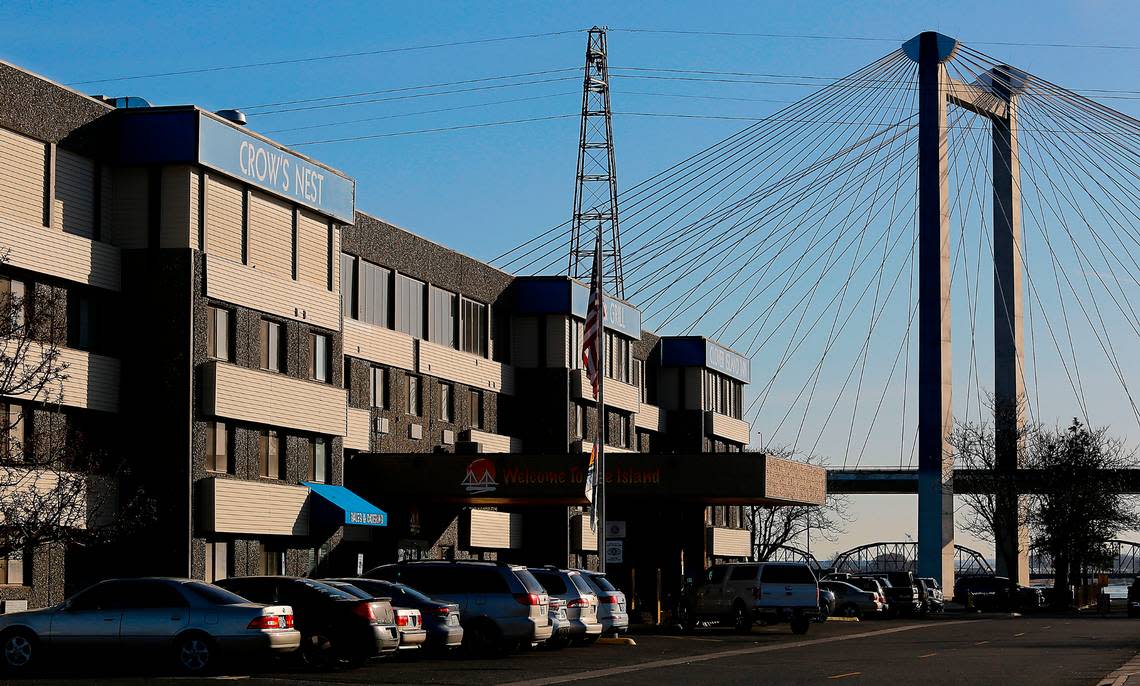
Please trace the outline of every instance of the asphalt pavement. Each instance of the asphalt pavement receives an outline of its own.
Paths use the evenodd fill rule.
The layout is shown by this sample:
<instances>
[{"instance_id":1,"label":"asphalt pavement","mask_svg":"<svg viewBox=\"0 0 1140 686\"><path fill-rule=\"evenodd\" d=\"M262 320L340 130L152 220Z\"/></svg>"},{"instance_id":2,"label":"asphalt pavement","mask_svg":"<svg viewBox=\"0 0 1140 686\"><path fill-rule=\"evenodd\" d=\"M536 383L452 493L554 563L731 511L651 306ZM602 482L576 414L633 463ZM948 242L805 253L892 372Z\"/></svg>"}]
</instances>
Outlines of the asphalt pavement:
<instances>
[{"instance_id":1,"label":"asphalt pavement","mask_svg":"<svg viewBox=\"0 0 1140 686\"><path fill-rule=\"evenodd\" d=\"M72 684L213 683L222 679L277 686L293 684L425 684L541 686L576 683L662 686L668 684L723 686L738 684L920 684L924 686L990 684L1140 684L1140 621L1121 617L1069 616L950 616L918 621L831 622L813 625L807 636L793 636L786 625L757 628L748 636L721 629L704 629L692 634L635 635L637 646L607 645L568 648L560 651L532 650L499 659L440 658L383 660L360 668L314 673L269 670L254 674L225 674L208 681L180 678L153 678L116 672L117 666L92 666L93 674L73 668L50 679L29 679L18 683L39 685Z\"/></svg>"}]
</instances>

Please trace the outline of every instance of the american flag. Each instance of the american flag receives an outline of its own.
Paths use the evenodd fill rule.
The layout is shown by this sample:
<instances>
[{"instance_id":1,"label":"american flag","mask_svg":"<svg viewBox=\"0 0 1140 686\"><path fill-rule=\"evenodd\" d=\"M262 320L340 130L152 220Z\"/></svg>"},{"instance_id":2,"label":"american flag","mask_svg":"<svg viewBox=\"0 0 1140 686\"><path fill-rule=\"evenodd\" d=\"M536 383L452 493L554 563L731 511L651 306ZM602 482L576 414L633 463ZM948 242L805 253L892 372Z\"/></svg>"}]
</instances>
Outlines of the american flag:
<instances>
[{"instance_id":1,"label":"american flag","mask_svg":"<svg viewBox=\"0 0 1140 686\"><path fill-rule=\"evenodd\" d=\"M582 358L586 373L592 385L593 397L597 400L601 373L600 347L601 325L605 315L602 286L601 236L596 241L589 296L582 347Z\"/></svg>"},{"instance_id":2,"label":"american flag","mask_svg":"<svg viewBox=\"0 0 1140 686\"><path fill-rule=\"evenodd\" d=\"M595 443L591 449L587 472L585 488L585 496L589 504L588 510L590 527L592 531L596 531L597 527L597 513L595 504L597 497L598 483L596 459L597 457L597 444Z\"/></svg>"}]
</instances>

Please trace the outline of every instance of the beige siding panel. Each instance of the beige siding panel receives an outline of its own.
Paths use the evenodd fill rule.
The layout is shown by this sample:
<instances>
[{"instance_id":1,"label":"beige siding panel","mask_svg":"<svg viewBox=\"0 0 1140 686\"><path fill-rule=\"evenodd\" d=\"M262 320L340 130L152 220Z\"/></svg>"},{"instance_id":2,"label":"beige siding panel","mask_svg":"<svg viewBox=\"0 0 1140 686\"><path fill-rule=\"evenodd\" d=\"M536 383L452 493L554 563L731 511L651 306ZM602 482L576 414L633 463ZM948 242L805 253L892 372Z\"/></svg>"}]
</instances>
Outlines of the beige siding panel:
<instances>
[{"instance_id":1,"label":"beige siding panel","mask_svg":"<svg viewBox=\"0 0 1140 686\"><path fill-rule=\"evenodd\" d=\"M751 557L751 541L750 532L745 529L734 529L722 527L709 527L708 532L711 555L722 557Z\"/></svg>"},{"instance_id":2,"label":"beige siding panel","mask_svg":"<svg viewBox=\"0 0 1140 686\"><path fill-rule=\"evenodd\" d=\"M94 238L95 202L95 164L93 160L63 149L57 148L56 163L55 198L56 205L53 209L52 222L54 228L88 238Z\"/></svg>"},{"instance_id":3,"label":"beige siding panel","mask_svg":"<svg viewBox=\"0 0 1140 686\"><path fill-rule=\"evenodd\" d=\"M460 440L475 442L481 444L481 452L490 453L514 453L521 452L521 440L513 437L468 429L460 432Z\"/></svg>"},{"instance_id":4,"label":"beige siding panel","mask_svg":"<svg viewBox=\"0 0 1140 686\"><path fill-rule=\"evenodd\" d=\"M331 272L333 288L331 289L340 296L340 281L339 258L341 250L341 232L339 226L334 225L332 236L332 248L331 255L327 256L326 260L331 258L332 262L332 268ZM327 285L327 275L326 276L326 287Z\"/></svg>"},{"instance_id":5,"label":"beige siding panel","mask_svg":"<svg viewBox=\"0 0 1140 686\"><path fill-rule=\"evenodd\" d=\"M349 319L343 319L344 341L344 354L368 360L376 363L408 370L415 370L414 340L403 333Z\"/></svg>"},{"instance_id":6,"label":"beige siding panel","mask_svg":"<svg viewBox=\"0 0 1140 686\"><path fill-rule=\"evenodd\" d=\"M622 448L606 445L605 450L606 453L633 453L638 451L632 449ZM583 440L581 449L583 454L588 454L592 452L594 443L591 441L587 441Z\"/></svg>"},{"instance_id":7,"label":"beige siding panel","mask_svg":"<svg viewBox=\"0 0 1140 686\"><path fill-rule=\"evenodd\" d=\"M657 406L641 403L634 419L636 428L644 429L661 433L665 432L665 414Z\"/></svg>"},{"instance_id":8,"label":"beige siding panel","mask_svg":"<svg viewBox=\"0 0 1140 686\"><path fill-rule=\"evenodd\" d=\"M9 265L75 282L112 290L120 290L121 261L119 249L109 244L45 228L37 224L30 225L0 217L0 250L7 250L7 261Z\"/></svg>"},{"instance_id":9,"label":"beige siding panel","mask_svg":"<svg viewBox=\"0 0 1140 686\"><path fill-rule=\"evenodd\" d=\"M706 432L714 436L747 445L750 439L750 428L747 422L715 412L707 411L706 416Z\"/></svg>"},{"instance_id":10,"label":"beige siding panel","mask_svg":"<svg viewBox=\"0 0 1140 686\"><path fill-rule=\"evenodd\" d=\"M331 385L293 378L277 373L239 367L234 364L214 362L207 363L204 373L203 411L207 414L264 425L277 426L327 435L344 436L346 432L347 397L344 390Z\"/></svg>"},{"instance_id":11,"label":"beige siding panel","mask_svg":"<svg viewBox=\"0 0 1140 686\"><path fill-rule=\"evenodd\" d=\"M564 316L547 316L546 349L546 366L556 368L569 368L569 353L568 348L570 319Z\"/></svg>"},{"instance_id":12,"label":"beige siding panel","mask_svg":"<svg viewBox=\"0 0 1140 686\"><path fill-rule=\"evenodd\" d=\"M206 291L208 297L283 317L308 322L320 327L336 331L340 330L340 304L338 295L329 291L268 273L213 254L206 254Z\"/></svg>"},{"instance_id":13,"label":"beige siding panel","mask_svg":"<svg viewBox=\"0 0 1140 686\"><path fill-rule=\"evenodd\" d=\"M116 245L122 248L146 248L148 240L148 171L142 168L132 167L115 169L114 173L112 203L113 207L111 225L105 227L104 235Z\"/></svg>"},{"instance_id":14,"label":"beige siding panel","mask_svg":"<svg viewBox=\"0 0 1140 686\"><path fill-rule=\"evenodd\" d=\"M588 516L583 514L573 515L571 522L571 544L573 550L585 552L594 552L598 550L598 539L596 531L591 529Z\"/></svg>"},{"instance_id":15,"label":"beige siding panel","mask_svg":"<svg viewBox=\"0 0 1140 686\"><path fill-rule=\"evenodd\" d=\"M177 166L163 169L161 194L160 245L164 248L183 248L192 246L192 239L196 240L197 230L196 222L191 221L191 208L197 204L197 191L192 186L192 179L197 176L194 170L187 166Z\"/></svg>"},{"instance_id":16,"label":"beige siding panel","mask_svg":"<svg viewBox=\"0 0 1140 686\"><path fill-rule=\"evenodd\" d=\"M633 385L624 383L607 377L604 381L605 404L610 407L636 413L639 409L640 403L640 393L638 387ZM572 394L575 399L594 401L592 389L584 370L571 370Z\"/></svg>"},{"instance_id":17,"label":"beige siding panel","mask_svg":"<svg viewBox=\"0 0 1140 686\"><path fill-rule=\"evenodd\" d=\"M468 547L475 548L502 549L514 549L522 546L522 514L485 510L468 510Z\"/></svg>"},{"instance_id":18,"label":"beige siding panel","mask_svg":"<svg viewBox=\"0 0 1140 686\"><path fill-rule=\"evenodd\" d=\"M509 366L484 358L427 341L419 341L419 371L436 377L458 382L477 388L507 394L513 394L513 369Z\"/></svg>"},{"instance_id":19,"label":"beige siding panel","mask_svg":"<svg viewBox=\"0 0 1140 686\"><path fill-rule=\"evenodd\" d=\"M209 176L207 182L207 206L206 253L233 260L240 263L242 256L241 242L242 236L243 190L241 185L224 178Z\"/></svg>"},{"instance_id":20,"label":"beige siding panel","mask_svg":"<svg viewBox=\"0 0 1140 686\"><path fill-rule=\"evenodd\" d=\"M57 365L67 367L61 369L61 375L65 377L56 382L41 385L34 394L28 393L13 397L72 407L111 412L117 412L119 408L119 389L121 365L119 359L70 348L60 347L58 351ZM26 372L15 372L21 377L37 374L47 349L39 344L34 344L18 352L13 341L0 344L0 352L10 359L16 356L20 359Z\"/></svg>"},{"instance_id":21,"label":"beige siding panel","mask_svg":"<svg viewBox=\"0 0 1140 686\"><path fill-rule=\"evenodd\" d=\"M531 316L517 316L512 319L511 332L511 348L512 362L515 367L526 368L538 367L538 318Z\"/></svg>"},{"instance_id":22,"label":"beige siding panel","mask_svg":"<svg viewBox=\"0 0 1140 686\"><path fill-rule=\"evenodd\" d=\"M47 148L43 142L0 128L0 216L35 226L43 226L44 197L45 193Z\"/></svg>"},{"instance_id":23,"label":"beige siding panel","mask_svg":"<svg viewBox=\"0 0 1140 686\"><path fill-rule=\"evenodd\" d=\"M368 451L370 447L370 434L371 412L366 409L348 408L347 413L347 433L344 440L344 449Z\"/></svg>"},{"instance_id":24,"label":"beige siding panel","mask_svg":"<svg viewBox=\"0 0 1140 686\"><path fill-rule=\"evenodd\" d=\"M61 496L67 495L68 505L57 513L52 512L53 520L80 529L86 528L89 516L97 513L88 513L86 496L92 477L72 472L36 469L12 469L7 471L0 485L0 501L5 502L5 508L14 508L17 519L42 518L56 507L56 500ZM4 523L4 516L0 513L0 524Z\"/></svg>"},{"instance_id":25,"label":"beige siding panel","mask_svg":"<svg viewBox=\"0 0 1140 686\"><path fill-rule=\"evenodd\" d=\"M292 279L292 207L288 203L253 190L250 200L248 240L249 262L252 267L284 279Z\"/></svg>"},{"instance_id":26,"label":"beige siding panel","mask_svg":"<svg viewBox=\"0 0 1140 686\"><path fill-rule=\"evenodd\" d=\"M202 509L204 521L200 523L207 532L293 536L306 536L309 532L310 491L307 487L231 479L210 478L202 482L203 492L201 497L207 502Z\"/></svg>"},{"instance_id":27,"label":"beige siding panel","mask_svg":"<svg viewBox=\"0 0 1140 686\"><path fill-rule=\"evenodd\" d=\"M318 287L327 288L327 235L328 227L327 220L320 216L302 209L298 218L298 280ZM336 271L339 279L339 267ZM340 255L338 250L335 254Z\"/></svg>"},{"instance_id":28,"label":"beige siding panel","mask_svg":"<svg viewBox=\"0 0 1140 686\"><path fill-rule=\"evenodd\" d=\"M201 210L201 204L200 183L201 177L198 169L192 168L189 171L189 195L190 197L189 206L190 244L194 249L202 250L201 239L200 241L201 233L199 230Z\"/></svg>"}]
</instances>

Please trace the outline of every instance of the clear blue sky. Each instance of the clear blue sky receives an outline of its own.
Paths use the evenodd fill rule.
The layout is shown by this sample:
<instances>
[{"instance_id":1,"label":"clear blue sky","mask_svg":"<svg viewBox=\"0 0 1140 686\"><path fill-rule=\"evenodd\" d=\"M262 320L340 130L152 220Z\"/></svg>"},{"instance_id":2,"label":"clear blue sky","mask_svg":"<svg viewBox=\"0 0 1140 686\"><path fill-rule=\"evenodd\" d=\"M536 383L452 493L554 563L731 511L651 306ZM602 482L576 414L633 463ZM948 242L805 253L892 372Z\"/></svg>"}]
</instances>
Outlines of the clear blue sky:
<instances>
[{"instance_id":1,"label":"clear blue sky","mask_svg":"<svg viewBox=\"0 0 1140 686\"><path fill-rule=\"evenodd\" d=\"M774 2L572 3L233 3L75 2L27 3L11 0L0 5L0 58L66 83L96 79L576 29L609 25L610 65L724 70L824 77L848 73L897 47L898 41L923 30L936 29L1050 80L1074 88L1105 88L1140 91L1140 50L1051 48L987 44L993 42L1137 45L1140 8L1135 2ZM570 216L581 87L574 71L529 77L546 83L277 114L250 114L250 126L287 144L539 117L570 116L538 122L303 146L301 150L357 178L357 207L479 258L489 258ZM192 103L215 109L567 68L581 68L585 36L572 33L557 36L157 78L75 85L85 92L144 96L158 105ZM812 91L808 86L763 84L737 85L622 80L612 86L615 111L760 117ZM742 121L620 115L614 120L620 183L625 187L742 127ZM912 499L866 497L855 503L859 520L839 544L825 544L823 552L880 537L899 538L914 531ZM826 35L878 40L695 36L621 31L629 28ZM1134 116L1140 114L1140 99L1113 99L1108 104ZM364 118L383 118L366 122L281 131ZM713 95L737 100L696 99L678 96Z\"/></svg>"}]
</instances>

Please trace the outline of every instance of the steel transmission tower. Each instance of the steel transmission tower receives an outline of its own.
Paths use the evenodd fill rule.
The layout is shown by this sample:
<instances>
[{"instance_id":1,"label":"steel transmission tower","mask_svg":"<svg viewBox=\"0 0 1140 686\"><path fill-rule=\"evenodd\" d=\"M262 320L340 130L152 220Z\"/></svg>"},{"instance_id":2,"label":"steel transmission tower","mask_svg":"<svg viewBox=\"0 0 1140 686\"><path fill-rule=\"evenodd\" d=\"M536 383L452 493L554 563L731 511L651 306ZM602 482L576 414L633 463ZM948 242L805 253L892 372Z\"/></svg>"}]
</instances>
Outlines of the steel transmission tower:
<instances>
[{"instance_id":1,"label":"steel transmission tower","mask_svg":"<svg viewBox=\"0 0 1140 686\"><path fill-rule=\"evenodd\" d=\"M568 270L569 276L589 280L596 232L602 235L603 251L603 280L609 293L624 299L624 290L617 199L617 185L607 55L606 30L595 26L589 30L585 61L581 123ZM608 226L609 238L605 236Z\"/></svg>"}]
</instances>

